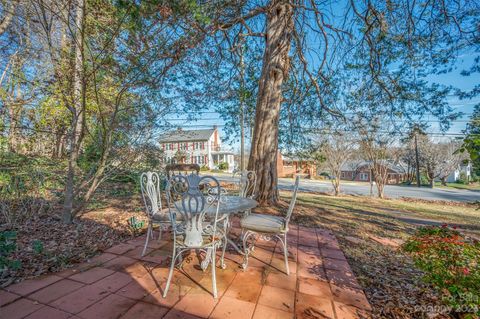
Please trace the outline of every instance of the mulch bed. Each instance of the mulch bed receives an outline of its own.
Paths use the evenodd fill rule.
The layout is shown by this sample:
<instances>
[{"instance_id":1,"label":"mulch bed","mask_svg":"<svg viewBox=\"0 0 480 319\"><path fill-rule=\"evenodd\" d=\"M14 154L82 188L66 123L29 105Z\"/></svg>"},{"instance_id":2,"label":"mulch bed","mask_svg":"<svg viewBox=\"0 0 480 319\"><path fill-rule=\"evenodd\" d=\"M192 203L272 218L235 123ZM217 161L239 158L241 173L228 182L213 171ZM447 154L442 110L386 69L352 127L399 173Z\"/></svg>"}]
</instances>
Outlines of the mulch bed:
<instances>
[{"instance_id":1,"label":"mulch bed","mask_svg":"<svg viewBox=\"0 0 480 319\"><path fill-rule=\"evenodd\" d=\"M139 210L133 211L129 209L125 210L117 207L90 211L75 219L73 224L66 224L61 221L60 207L55 210L31 217L12 226L7 227L5 221L0 219L0 231L7 230L17 231L17 248L10 258L21 262L21 267L17 269L10 269L0 275L0 286L5 287L13 283L47 273L60 271L77 263L83 262L116 244L131 238L135 235L128 225L128 218L134 216L140 219L144 219L143 212Z\"/></svg>"}]
</instances>

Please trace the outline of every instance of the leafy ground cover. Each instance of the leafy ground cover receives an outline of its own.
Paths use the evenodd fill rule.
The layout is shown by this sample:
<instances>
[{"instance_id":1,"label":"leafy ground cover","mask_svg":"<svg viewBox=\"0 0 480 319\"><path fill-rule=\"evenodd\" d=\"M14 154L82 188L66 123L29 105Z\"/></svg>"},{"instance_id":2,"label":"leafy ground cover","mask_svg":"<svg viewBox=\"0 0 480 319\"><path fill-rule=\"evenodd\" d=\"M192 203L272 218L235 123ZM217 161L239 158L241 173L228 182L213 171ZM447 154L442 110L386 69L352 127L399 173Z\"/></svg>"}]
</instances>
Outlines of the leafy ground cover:
<instances>
[{"instance_id":1,"label":"leafy ground cover","mask_svg":"<svg viewBox=\"0 0 480 319\"><path fill-rule=\"evenodd\" d=\"M432 284L441 294L444 304L455 312L463 314L465 318L473 318L480 315L480 242L476 240L469 240L458 231L445 225L440 227L434 226L421 227L416 232L403 246L403 250L411 254L416 266L425 271L424 281Z\"/></svg>"}]
</instances>

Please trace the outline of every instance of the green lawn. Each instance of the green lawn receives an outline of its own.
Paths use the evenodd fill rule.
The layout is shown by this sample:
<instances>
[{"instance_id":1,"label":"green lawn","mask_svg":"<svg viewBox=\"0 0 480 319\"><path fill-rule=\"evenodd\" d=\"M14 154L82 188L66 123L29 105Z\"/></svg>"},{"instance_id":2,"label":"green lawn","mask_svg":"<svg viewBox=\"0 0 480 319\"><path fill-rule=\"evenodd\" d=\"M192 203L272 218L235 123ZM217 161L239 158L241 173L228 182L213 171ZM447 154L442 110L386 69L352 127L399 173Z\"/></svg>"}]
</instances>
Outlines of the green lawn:
<instances>
[{"instance_id":1,"label":"green lawn","mask_svg":"<svg viewBox=\"0 0 480 319\"><path fill-rule=\"evenodd\" d=\"M435 185L436 187L443 188L450 188L461 189L472 190L476 190L480 191L480 183L463 184L459 183L447 183L447 185L445 186L438 182L436 182Z\"/></svg>"}]
</instances>

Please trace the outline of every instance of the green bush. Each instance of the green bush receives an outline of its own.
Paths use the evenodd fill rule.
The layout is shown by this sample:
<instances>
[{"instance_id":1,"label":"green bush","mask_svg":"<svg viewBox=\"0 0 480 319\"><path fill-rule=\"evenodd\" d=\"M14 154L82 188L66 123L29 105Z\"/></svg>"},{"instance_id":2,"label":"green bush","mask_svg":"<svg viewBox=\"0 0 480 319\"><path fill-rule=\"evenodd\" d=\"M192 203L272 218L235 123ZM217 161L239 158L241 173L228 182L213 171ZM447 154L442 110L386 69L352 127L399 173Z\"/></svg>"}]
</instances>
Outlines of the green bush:
<instances>
[{"instance_id":1,"label":"green bush","mask_svg":"<svg viewBox=\"0 0 480 319\"><path fill-rule=\"evenodd\" d=\"M480 315L480 243L477 241L472 241L468 240L457 231L445 225L441 227L422 227L403 245L403 249L412 255L414 261L417 267L424 271L424 280L435 287L442 295L444 303L456 312L470 314L470 318L474 318L474 315Z\"/></svg>"},{"instance_id":2,"label":"green bush","mask_svg":"<svg viewBox=\"0 0 480 319\"><path fill-rule=\"evenodd\" d=\"M425 175L422 174L420 178L421 185L430 185L430 183L428 179Z\"/></svg>"},{"instance_id":3,"label":"green bush","mask_svg":"<svg viewBox=\"0 0 480 319\"><path fill-rule=\"evenodd\" d=\"M204 165L200 168L200 171L209 171L210 170L208 166Z\"/></svg>"},{"instance_id":4,"label":"green bush","mask_svg":"<svg viewBox=\"0 0 480 319\"><path fill-rule=\"evenodd\" d=\"M221 162L220 164L219 162L218 169L221 170L228 170L229 166L227 162Z\"/></svg>"},{"instance_id":5,"label":"green bush","mask_svg":"<svg viewBox=\"0 0 480 319\"><path fill-rule=\"evenodd\" d=\"M472 183L473 182L480 182L480 176L478 176L474 171L471 176Z\"/></svg>"},{"instance_id":6,"label":"green bush","mask_svg":"<svg viewBox=\"0 0 480 319\"><path fill-rule=\"evenodd\" d=\"M466 172L461 172L459 178L456 182L456 183L461 184L467 185L469 182L467 177L465 173Z\"/></svg>"},{"instance_id":7,"label":"green bush","mask_svg":"<svg viewBox=\"0 0 480 319\"><path fill-rule=\"evenodd\" d=\"M9 268L14 269L18 269L20 266L20 261L11 259L10 256L16 249L16 237L17 235L15 231L1 231L0 234L0 274Z\"/></svg>"}]
</instances>

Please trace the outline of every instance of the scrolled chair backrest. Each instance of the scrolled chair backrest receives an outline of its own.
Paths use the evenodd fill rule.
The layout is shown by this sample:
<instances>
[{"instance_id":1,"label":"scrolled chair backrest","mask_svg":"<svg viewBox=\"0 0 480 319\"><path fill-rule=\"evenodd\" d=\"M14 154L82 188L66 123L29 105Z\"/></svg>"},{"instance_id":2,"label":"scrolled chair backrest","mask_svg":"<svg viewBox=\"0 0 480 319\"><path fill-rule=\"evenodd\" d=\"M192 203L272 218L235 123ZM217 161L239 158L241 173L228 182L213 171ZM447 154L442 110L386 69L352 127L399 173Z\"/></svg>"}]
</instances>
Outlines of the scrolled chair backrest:
<instances>
[{"instance_id":1,"label":"scrolled chair backrest","mask_svg":"<svg viewBox=\"0 0 480 319\"><path fill-rule=\"evenodd\" d=\"M248 198L252 198L255 196L256 182L256 173L253 171L240 171L240 172L233 174L235 179L238 175L239 181L239 196L241 197Z\"/></svg>"},{"instance_id":2,"label":"scrolled chair backrest","mask_svg":"<svg viewBox=\"0 0 480 319\"><path fill-rule=\"evenodd\" d=\"M140 179L140 183L142 196L145 206L148 217L151 218L156 214L161 213L162 206L161 197L161 187L160 189L161 182L161 178L158 173L149 171L141 174Z\"/></svg>"},{"instance_id":3,"label":"scrolled chair backrest","mask_svg":"<svg viewBox=\"0 0 480 319\"><path fill-rule=\"evenodd\" d=\"M168 191L168 195L169 207L175 207L176 211L182 215L184 222L179 230L185 234L184 245L191 247L199 247L204 245L203 236L208 235L215 239L216 233L216 226L219 217L218 215L221 192L220 184L217 179L212 176L200 176L196 174L188 175L174 175L170 177L167 187ZM207 213L209 222L206 222ZM172 219L176 218L173 215Z\"/></svg>"},{"instance_id":4,"label":"scrolled chair backrest","mask_svg":"<svg viewBox=\"0 0 480 319\"><path fill-rule=\"evenodd\" d=\"M293 193L289 206L285 220L285 226L288 227L288 224L290 220L296 202L298 189L299 187L299 182L300 178L298 175L295 180L294 186Z\"/></svg>"},{"instance_id":5,"label":"scrolled chair backrest","mask_svg":"<svg viewBox=\"0 0 480 319\"><path fill-rule=\"evenodd\" d=\"M197 174L198 175L200 171L200 166L197 164L168 164L170 165L166 165L165 170L167 177L167 179L169 179L174 175L189 175L193 173Z\"/></svg>"}]
</instances>

